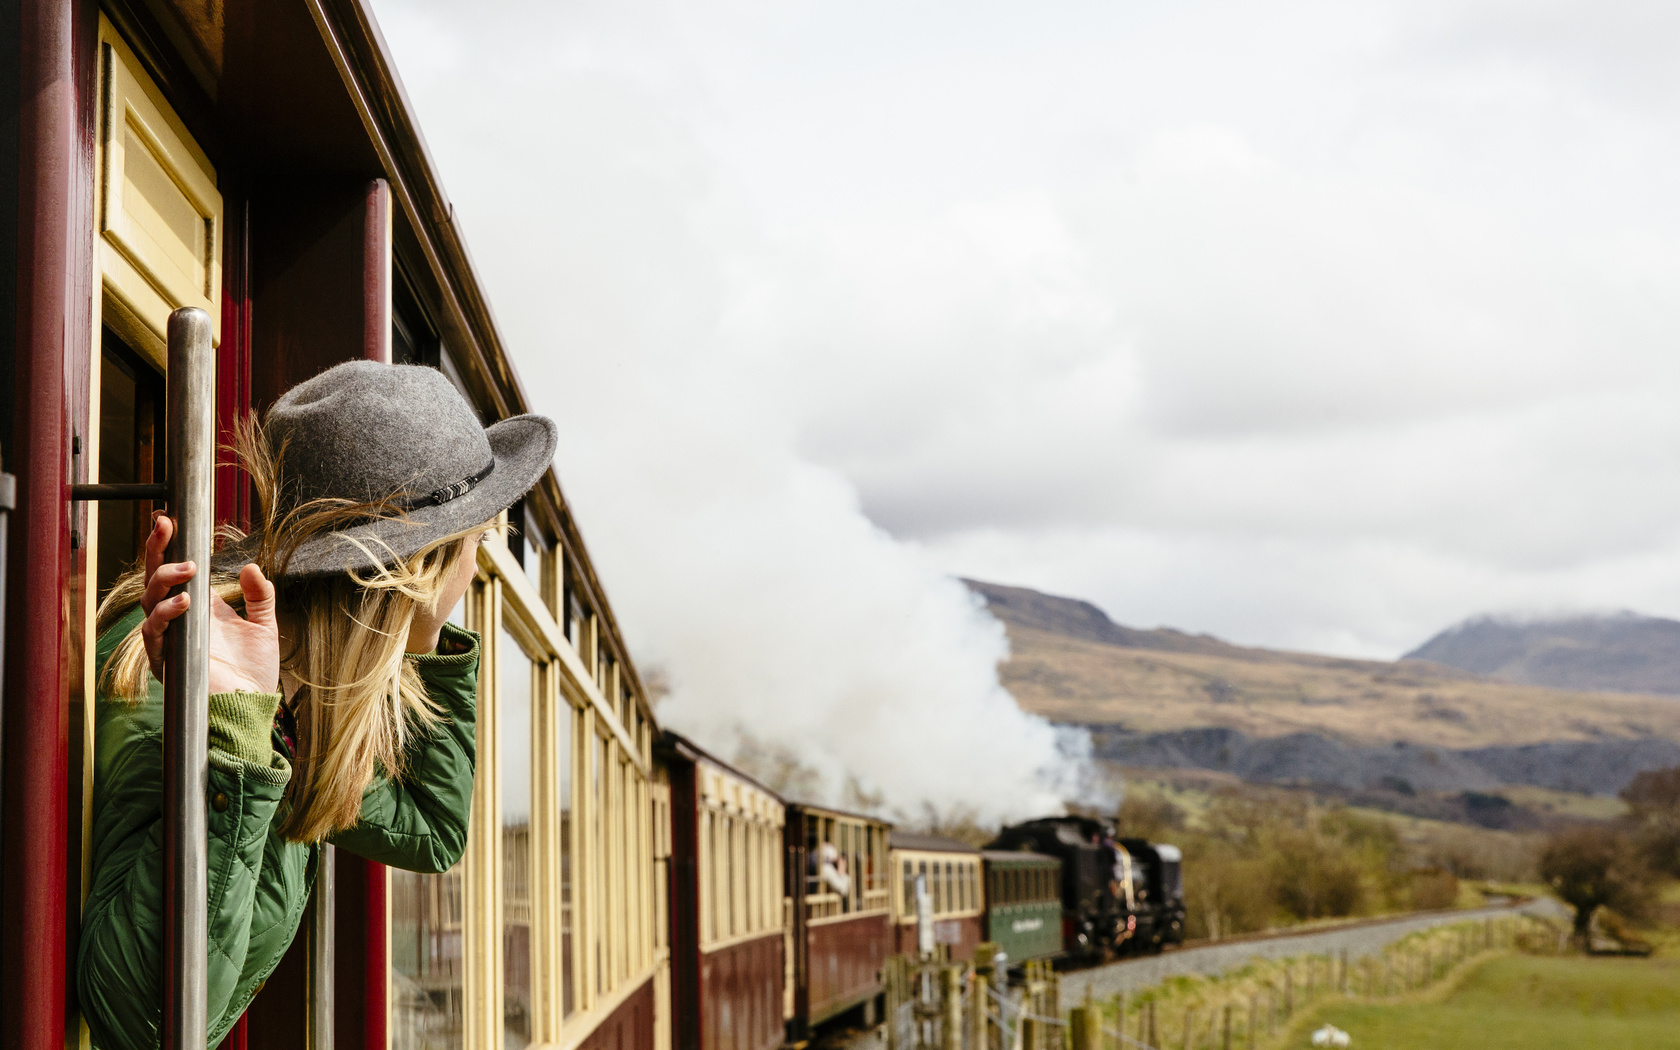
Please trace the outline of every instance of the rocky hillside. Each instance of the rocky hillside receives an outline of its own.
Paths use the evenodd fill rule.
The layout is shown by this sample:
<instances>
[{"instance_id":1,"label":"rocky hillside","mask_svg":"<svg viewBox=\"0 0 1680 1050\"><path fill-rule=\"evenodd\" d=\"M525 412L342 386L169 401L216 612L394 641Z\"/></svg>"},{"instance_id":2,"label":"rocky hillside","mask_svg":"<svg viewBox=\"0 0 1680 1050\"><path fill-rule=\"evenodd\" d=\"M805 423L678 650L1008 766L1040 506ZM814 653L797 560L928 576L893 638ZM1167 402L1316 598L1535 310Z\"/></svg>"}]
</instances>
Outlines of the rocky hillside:
<instances>
[{"instance_id":1,"label":"rocky hillside","mask_svg":"<svg viewBox=\"0 0 1680 1050\"><path fill-rule=\"evenodd\" d=\"M1610 616L1581 616L1543 620L1478 617L1449 628L1406 655L1408 659L1427 660L1501 680L1573 690L1607 690L1652 694L1680 695L1680 621L1624 613Z\"/></svg>"},{"instance_id":2,"label":"rocky hillside","mask_svg":"<svg viewBox=\"0 0 1680 1050\"><path fill-rule=\"evenodd\" d=\"M1058 722L1095 727L1100 756L1131 765L1223 770L1256 781L1341 784L1352 789L1403 781L1419 790L1476 790L1503 782L1589 791L1614 791L1637 770L1680 762L1680 705L1670 698L1605 691L1570 691L1495 680L1423 660L1365 661L1236 646L1208 636L1118 626L1092 604L1015 587L969 581L1008 630L1013 654L1000 670L1004 683L1024 707Z\"/></svg>"}]
</instances>

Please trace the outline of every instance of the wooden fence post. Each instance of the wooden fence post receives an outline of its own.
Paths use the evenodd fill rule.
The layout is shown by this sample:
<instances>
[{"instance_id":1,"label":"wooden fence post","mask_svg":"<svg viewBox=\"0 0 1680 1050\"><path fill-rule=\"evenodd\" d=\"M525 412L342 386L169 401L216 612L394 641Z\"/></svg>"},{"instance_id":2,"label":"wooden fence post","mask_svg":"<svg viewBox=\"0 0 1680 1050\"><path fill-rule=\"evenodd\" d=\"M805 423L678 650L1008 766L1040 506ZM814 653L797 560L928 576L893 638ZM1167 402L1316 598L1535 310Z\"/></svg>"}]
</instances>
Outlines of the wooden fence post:
<instances>
[{"instance_id":1,"label":"wooden fence post","mask_svg":"<svg viewBox=\"0 0 1680 1050\"><path fill-rule=\"evenodd\" d=\"M1150 1047L1159 1047L1156 1020L1156 1002L1152 1000L1148 1004L1148 1036L1146 1041Z\"/></svg>"},{"instance_id":2,"label":"wooden fence post","mask_svg":"<svg viewBox=\"0 0 1680 1050\"><path fill-rule=\"evenodd\" d=\"M947 965L940 968L938 972L941 1003L941 1040L942 1050L962 1050L963 1041L962 1037L963 1019L961 987L961 967Z\"/></svg>"},{"instance_id":3,"label":"wooden fence post","mask_svg":"<svg viewBox=\"0 0 1680 1050\"><path fill-rule=\"evenodd\" d=\"M1293 1016L1294 1002L1293 967L1291 963L1285 963L1284 1019L1289 1019Z\"/></svg>"},{"instance_id":4,"label":"wooden fence post","mask_svg":"<svg viewBox=\"0 0 1680 1050\"><path fill-rule=\"evenodd\" d=\"M1194 1027L1194 1007L1186 1007L1185 1012L1182 1044L1183 1050L1192 1050Z\"/></svg>"},{"instance_id":5,"label":"wooden fence post","mask_svg":"<svg viewBox=\"0 0 1680 1050\"><path fill-rule=\"evenodd\" d=\"M1256 1046L1258 1015L1258 993L1251 993L1246 1043L1247 1050L1255 1050Z\"/></svg>"},{"instance_id":6,"label":"wooden fence post","mask_svg":"<svg viewBox=\"0 0 1680 1050\"><path fill-rule=\"evenodd\" d=\"M1099 1017L1095 1008L1089 1006L1075 1007L1070 1013L1069 1024L1069 1050L1101 1050L1101 1042Z\"/></svg>"},{"instance_id":7,"label":"wooden fence post","mask_svg":"<svg viewBox=\"0 0 1680 1050\"><path fill-rule=\"evenodd\" d=\"M1223 1008L1223 1025L1222 1050L1232 1050L1232 1007L1227 1003Z\"/></svg>"},{"instance_id":8,"label":"wooden fence post","mask_svg":"<svg viewBox=\"0 0 1680 1050\"><path fill-rule=\"evenodd\" d=\"M884 1018L888 1050L901 1050L897 1023L900 1003L900 990L898 976L900 957L892 956L885 961L883 977L885 996L885 1014Z\"/></svg>"}]
</instances>

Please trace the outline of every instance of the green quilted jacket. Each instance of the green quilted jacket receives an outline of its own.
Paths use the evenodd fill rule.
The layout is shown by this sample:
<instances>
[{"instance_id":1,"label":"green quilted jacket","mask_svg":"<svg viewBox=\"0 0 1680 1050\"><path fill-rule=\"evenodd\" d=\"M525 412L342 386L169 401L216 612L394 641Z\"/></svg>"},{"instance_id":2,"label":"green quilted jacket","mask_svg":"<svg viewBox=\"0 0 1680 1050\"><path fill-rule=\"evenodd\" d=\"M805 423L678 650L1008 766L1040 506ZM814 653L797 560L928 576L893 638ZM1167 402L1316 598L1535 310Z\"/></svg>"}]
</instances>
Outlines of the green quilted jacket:
<instances>
[{"instance_id":1,"label":"green quilted jacket","mask_svg":"<svg viewBox=\"0 0 1680 1050\"><path fill-rule=\"evenodd\" d=\"M83 912L77 976L82 1011L98 1050L148 1050L160 1044L163 956L162 689L156 681L140 703L100 698L96 713L91 885ZM314 880L318 846L286 842L281 836L282 796L292 773L283 739L273 723L281 695L238 692L209 696L208 859L209 885L209 1046L217 1045L279 962L294 938ZM430 734L419 734L403 780L378 779L365 791L359 824L330 838L335 845L377 862L419 872L443 872L457 862L465 846L474 773L479 638L447 624L437 652L409 657L446 717ZM117 644L140 619L138 608L99 638L96 665L102 670Z\"/></svg>"}]
</instances>

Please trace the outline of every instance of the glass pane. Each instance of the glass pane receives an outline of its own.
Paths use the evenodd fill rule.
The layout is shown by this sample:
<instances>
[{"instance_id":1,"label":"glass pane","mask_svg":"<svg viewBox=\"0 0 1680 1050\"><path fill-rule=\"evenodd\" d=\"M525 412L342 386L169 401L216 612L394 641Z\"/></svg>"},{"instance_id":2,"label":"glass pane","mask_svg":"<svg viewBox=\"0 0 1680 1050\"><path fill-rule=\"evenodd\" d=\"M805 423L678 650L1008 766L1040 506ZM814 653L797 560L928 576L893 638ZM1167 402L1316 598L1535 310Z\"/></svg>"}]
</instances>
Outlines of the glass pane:
<instances>
[{"instance_id":1,"label":"glass pane","mask_svg":"<svg viewBox=\"0 0 1680 1050\"><path fill-rule=\"evenodd\" d=\"M531 819L532 787L532 701L534 666L512 635L503 629L498 640L498 704L496 714L499 758L498 779L501 793L503 886L502 917L504 1046L509 1050L522 1050L530 1041L532 1032Z\"/></svg>"},{"instance_id":2,"label":"glass pane","mask_svg":"<svg viewBox=\"0 0 1680 1050\"><path fill-rule=\"evenodd\" d=\"M159 434L161 378L108 330L103 331L100 382L98 481L105 483L153 482L158 455L154 440ZM102 598L118 576L136 562L150 525L151 501L108 501L101 504L98 511L96 585Z\"/></svg>"},{"instance_id":3,"label":"glass pane","mask_svg":"<svg viewBox=\"0 0 1680 1050\"><path fill-rule=\"evenodd\" d=\"M595 874L595 884L605 892L608 883L605 860L604 823L604 776L605 751L603 739L596 733L593 737L592 770L592 817L591 856ZM609 914L598 900L592 903L592 912L596 920L593 924L593 958L595 970L597 994L604 994L609 986L607 968L608 960L605 953L602 932Z\"/></svg>"},{"instance_id":4,"label":"glass pane","mask_svg":"<svg viewBox=\"0 0 1680 1050\"><path fill-rule=\"evenodd\" d=\"M391 1006L390 1050L460 1050L463 1046L463 972L462 968L463 864L459 863L448 872L431 876L390 868Z\"/></svg>"},{"instance_id":5,"label":"glass pane","mask_svg":"<svg viewBox=\"0 0 1680 1050\"><path fill-rule=\"evenodd\" d=\"M525 573L539 596L543 594L542 566L547 554L531 532L527 530L525 538L525 550L522 562Z\"/></svg>"},{"instance_id":6,"label":"glass pane","mask_svg":"<svg viewBox=\"0 0 1680 1050\"><path fill-rule=\"evenodd\" d=\"M559 823L558 834L559 850L562 998L562 1016L569 1016L575 1009L574 954L574 907L572 829L572 761L575 724L578 716L567 704L563 703L555 720L557 737L555 747L559 801Z\"/></svg>"}]
</instances>

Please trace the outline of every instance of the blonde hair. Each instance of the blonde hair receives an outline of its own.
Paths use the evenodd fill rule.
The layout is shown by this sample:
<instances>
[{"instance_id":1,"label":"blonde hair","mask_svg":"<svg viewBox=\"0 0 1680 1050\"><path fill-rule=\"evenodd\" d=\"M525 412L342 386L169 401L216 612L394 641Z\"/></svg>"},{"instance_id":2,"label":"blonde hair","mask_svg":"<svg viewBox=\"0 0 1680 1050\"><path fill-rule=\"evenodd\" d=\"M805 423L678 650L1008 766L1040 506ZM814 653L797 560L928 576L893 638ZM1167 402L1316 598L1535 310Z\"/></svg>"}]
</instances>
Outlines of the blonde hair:
<instances>
[{"instance_id":1,"label":"blonde hair","mask_svg":"<svg viewBox=\"0 0 1680 1050\"><path fill-rule=\"evenodd\" d=\"M299 725L295 767L286 792L287 811L282 832L289 841L312 842L357 823L364 789L380 774L400 779L413 732L428 730L442 718L411 662L402 658L416 612L432 612L465 547L461 541L484 525L446 536L406 560L373 556L367 544L359 544L375 564L391 559L395 565L294 580L284 579L284 568L302 543L324 533L404 513L391 499L367 502L320 498L283 510L285 483L279 472L279 455L253 416L237 425L232 450L251 477L260 509L253 560L275 583L278 613L299 633L281 659L281 668L300 684L294 699ZM138 623L116 646L100 681L107 696L132 701L144 696L153 679ZM99 608L98 631L106 631L136 607L145 587L143 565L121 576ZM211 586L224 601L242 611L243 599L236 572L212 572ZM243 538L240 531L226 526L220 531L225 543Z\"/></svg>"}]
</instances>

